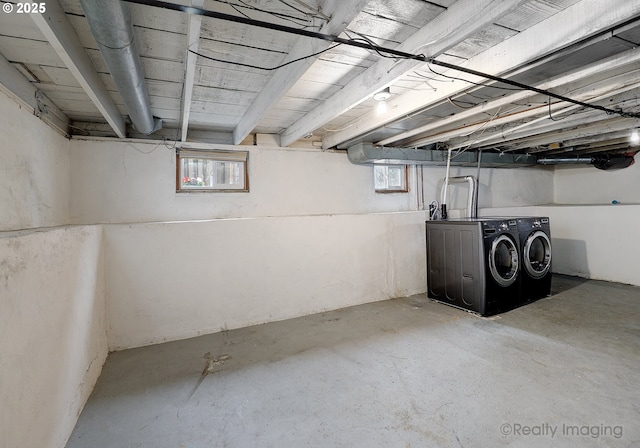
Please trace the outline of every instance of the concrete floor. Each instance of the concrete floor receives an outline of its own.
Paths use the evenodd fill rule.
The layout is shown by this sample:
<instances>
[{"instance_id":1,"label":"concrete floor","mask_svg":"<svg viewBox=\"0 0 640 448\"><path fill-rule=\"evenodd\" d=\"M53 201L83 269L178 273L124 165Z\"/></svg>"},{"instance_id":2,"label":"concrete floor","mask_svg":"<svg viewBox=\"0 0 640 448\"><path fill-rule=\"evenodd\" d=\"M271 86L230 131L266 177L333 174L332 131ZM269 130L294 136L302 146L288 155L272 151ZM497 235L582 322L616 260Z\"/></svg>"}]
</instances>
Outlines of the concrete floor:
<instances>
[{"instance_id":1,"label":"concrete floor","mask_svg":"<svg viewBox=\"0 0 640 448\"><path fill-rule=\"evenodd\" d=\"M156 448L253 447L552 447L640 447L640 288L556 275L552 297L492 318L482 318L426 299L424 295L403 298L111 354L96 387L68 443L67 448L152 447Z\"/></svg>"}]
</instances>

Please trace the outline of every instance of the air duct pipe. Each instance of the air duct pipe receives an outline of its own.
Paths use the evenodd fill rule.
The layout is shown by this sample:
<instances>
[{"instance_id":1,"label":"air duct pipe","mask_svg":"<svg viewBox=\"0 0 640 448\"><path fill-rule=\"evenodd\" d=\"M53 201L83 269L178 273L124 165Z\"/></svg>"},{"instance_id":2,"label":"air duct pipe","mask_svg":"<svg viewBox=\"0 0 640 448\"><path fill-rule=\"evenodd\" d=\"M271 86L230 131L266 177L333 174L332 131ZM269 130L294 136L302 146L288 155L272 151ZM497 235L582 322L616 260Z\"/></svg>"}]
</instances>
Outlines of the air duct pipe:
<instances>
[{"instance_id":1,"label":"air duct pipe","mask_svg":"<svg viewBox=\"0 0 640 448\"><path fill-rule=\"evenodd\" d=\"M151 112L149 98L145 83L139 55L135 44L133 28L128 4L119 0L79 0L82 6L94 37L128 111L132 124L136 130L144 134L150 134L160 129L162 125L160 119L154 118Z\"/></svg>"},{"instance_id":2,"label":"air duct pipe","mask_svg":"<svg viewBox=\"0 0 640 448\"><path fill-rule=\"evenodd\" d=\"M561 157L541 158L537 160L537 164L548 165L587 164L591 164L596 168L601 170L620 169L628 167L634 164L634 159L635 153L619 154L608 154L596 154L590 157Z\"/></svg>"},{"instance_id":3,"label":"air duct pipe","mask_svg":"<svg viewBox=\"0 0 640 448\"><path fill-rule=\"evenodd\" d=\"M560 165L583 164L592 164L592 157L559 157L557 158L541 158L537 160L537 164L548 165Z\"/></svg>"},{"instance_id":4,"label":"air duct pipe","mask_svg":"<svg viewBox=\"0 0 640 448\"><path fill-rule=\"evenodd\" d=\"M471 175L466 176L450 177L443 184L441 190L441 196L444 204L448 203L448 198L444 196L448 184L459 183L463 183L467 182L469 185L467 204L467 210L466 217L471 218L477 218L478 208L478 182L476 177Z\"/></svg>"}]
</instances>

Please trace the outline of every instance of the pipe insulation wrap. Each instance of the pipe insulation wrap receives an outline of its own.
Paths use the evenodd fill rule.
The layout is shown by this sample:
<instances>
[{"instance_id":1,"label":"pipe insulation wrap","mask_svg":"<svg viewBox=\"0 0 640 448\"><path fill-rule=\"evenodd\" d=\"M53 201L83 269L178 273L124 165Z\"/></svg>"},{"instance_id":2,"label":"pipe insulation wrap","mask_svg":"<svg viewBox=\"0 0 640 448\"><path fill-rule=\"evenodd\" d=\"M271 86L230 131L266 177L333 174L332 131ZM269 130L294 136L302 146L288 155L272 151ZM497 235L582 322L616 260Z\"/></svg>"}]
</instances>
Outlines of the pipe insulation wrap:
<instances>
[{"instance_id":1,"label":"pipe insulation wrap","mask_svg":"<svg viewBox=\"0 0 640 448\"><path fill-rule=\"evenodd\" d=\"M136 130L144 134L150 134L161 127L161 122L152 115L148 93L138 51L136 47L135 37L128 4L117 0L79 0L102 55L127 109L132 123Z\"/></svg>"}]
</instances>

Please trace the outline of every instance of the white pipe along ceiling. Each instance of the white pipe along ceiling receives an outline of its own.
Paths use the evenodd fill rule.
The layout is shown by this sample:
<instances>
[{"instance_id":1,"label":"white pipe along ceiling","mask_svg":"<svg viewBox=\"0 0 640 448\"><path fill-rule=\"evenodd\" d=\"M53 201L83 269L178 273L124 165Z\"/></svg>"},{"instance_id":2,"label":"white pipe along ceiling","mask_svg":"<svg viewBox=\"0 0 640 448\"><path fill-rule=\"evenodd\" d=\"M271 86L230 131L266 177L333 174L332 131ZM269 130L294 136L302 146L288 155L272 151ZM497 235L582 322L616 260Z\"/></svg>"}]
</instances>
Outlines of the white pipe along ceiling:
<instances>
[{"instance_id":1,"label":"white pipe along ceiling","mask_svg":"<svg viewBox=\"0 0 640 448\"><path fill-rule=\"evenodd\" d=\"M7 2L0 20L0 84L64 135L122 138L144 138L237 145L268 141L283 146L346 151L353 163L474 164L481 158L482 166L521 166L562 163L590 163L601 169L627 167L640 147L631 136L640 126L639 82L640 64L640 0L251 0L177 0L170 2L151 0L50 0L45 3L26 2L30 15L17 13L17 4Z\"/></svg>"}]
</instances>

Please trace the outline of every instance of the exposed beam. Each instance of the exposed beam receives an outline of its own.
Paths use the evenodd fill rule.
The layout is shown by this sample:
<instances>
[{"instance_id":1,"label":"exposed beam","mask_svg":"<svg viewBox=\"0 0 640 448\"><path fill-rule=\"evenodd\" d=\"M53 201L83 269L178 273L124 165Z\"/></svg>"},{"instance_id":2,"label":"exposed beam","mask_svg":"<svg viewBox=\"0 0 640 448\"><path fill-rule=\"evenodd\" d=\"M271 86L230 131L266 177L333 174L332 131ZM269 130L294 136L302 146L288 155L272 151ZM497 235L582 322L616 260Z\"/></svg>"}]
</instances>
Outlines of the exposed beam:
<instances>
[{"instance_id":1,"label":"exposed beam","mask_svg":"<svg viewBox=\"0 0 640 448\"><path fill-rule=\"evenodd\" d=\"M594 0L583 0L468 60L464 66L469 69L489 71L494 75L501 75L575 43L625 22L640 13L640 2L636 1L611 3ZM412 91L390 101L387 115L378 115L373 111L363 116L351 127L327 136L323 142L324 149L335 146L411 114L468 89L471 84L461 81L453 81L442 86L436 91ZM464 78L474 82L482 82L486 80L478 76L464 75Z\"/></svg>"},{"instance_id":2,"label":"exposed beam","mask_svg":"<svg viewBox=\"0 0 640 448\"><path fill-rule=\"evenodd\" d=\"M254 128L267 111L280 100L319 57L317 53L329 48L332 42L321 40L299 39L282 63L287 63L312 54L316 55L292 63L275 71L264 88L244 115L234 131L234 144L238 144L244 140ZM330 0L323 6L323 13L331 17L329 21L323 25L319 32L324 34L337 35L342 33L369 1L367 0Z\"/></svg>"},{"instance_id":3,"label":"exposed beam","mask_svg":"<svg viewBox=\"0 0 640 448\"><path fill-rule=\"evenodd\" d=\"M634 127L628 123L637 123L638 119L621 117L611 118L604 118L601 112L591 110L569 116L559 121L549 122L546 118L538 119L509 130L495 132L488 140L480 139L476 141L465 138L454 139L448 142L449 148L454 150L459 148L472 149L484 148L489 149L507 146L506 152L548 144L575 138L597 136L597 131L614 132ZM622 127L607 128L608 124L615 125L621 121L626 124ZM584 131L595 127L596 133L588 133ZM576 130L576 135L572 134Z\"/></svg>"},{"instance_id":4,"label":"exposed beam","mask_svg":"<svg viewBox=\"0 0 640 448\"><path fill-rule=\"evenodd\" d=\"M543 109L543 113L537 118L505 131L489 132L485 135L472 140L472 144L466 139L459 138L451 142L449 148L454 149L468 146L474 148L508 144L512 140L520 140L528 138L533 134L541 133L575 127L594 121L600 121L605 115L598 111L591 111L573 116L567 116L551 121L548 116L548 112ZM629 95L625 93L640 88L640 82L634 82L590 99L593 103L606 102L609 106L628 103ZM576 111L580 106L572 105L553 111L557 118L564 114ZM636 80L638 71L629 73L628 79ZM567 104L557 103L551 106L562 106ZM639 125L640 120L632 118Z\"/></svg>"},{"instance_id":5,"label":"exposed beam","mask_svg":"<svg viewBox=\"0 0 640 448\"><path fill-rule=\"evenodd\" d=\"M34 111L34 114L64 135L68 135L69 118L50 100L30 82L6 59L0 54L0 87L5 90L26 106Z\"/></svg>"},{"instance_id":6,"label":"exposed beam","mask_svg":"<svg viewBox=\"0 0 640 448\"><path fill-rule=\"evenodd\" d=\"M554 89L555 93L567 95L571 92L576 84L584 84L586 78L594 78L598 80L608 80L619 70L631 64L640 62L640 52L634 49L575 70L569 73L558 76L536 85L535 87L545 90ZM448 117L398 134L380 141L376 145L384 146L398 141L405 140L416 135L438 130L463 125L475 117L486 116L499 108L525 100L539 94L532 91L521 91L516 93L485 102Z\"/></svg>"},{"instance_id":7,"label":"exposed beam","mask_svg":"<svg viewBox=\"0 0 640 448\"><path fill-rule=\"evenodd\" d=\"M459 0L435 19L423 27L394 49L409 53L420 53L428 57L435 57L496 20L510 10L522 4L525 0ZM395 60L382 58L347 84L342 89L281 133L281 145L287 146L365 100L372 94L388 86L420 63L419 61L408 59Z\"/></svg>"},{"instance_id":8,"label":"exposed beam","mask_svg":"<svg viewBox=\"0 0 640 448\"><path fill-rule=\"evenodd\" d=\"M549 114L560 116L578 110L581 106L560 101L547 106L541 105L513 113L507 112L502 116L442 132L438 132L411 142L410 147L419 147L453 138L461 142L448 146L453 149L469 145L469 141L465 141L461 136L470 136L474 133L489 126L495 127L532 118L537 117L505 132L497 132L483 131L483 136L476 139L472 137L468 139L474 143L471 147L485 146L491 143L504 143L505 135L518 135L519 131L532 132L539 127L533 124L544 122L549 119ZM637 81L640 71L639 69L584 86L571 92L572 98L583 101L587 101L591 104L597 105L604 102L608 107L626 100L628 95L616 100L616 96L624 95L628 91L638 89L640 85ZM601 116L605 116L603 112L598 112Z\"/></svg>"},{"instance_id":9,"label":"exposed beam","mask_svg":"<svg viewBox=\"0 0 640 448\"><path fill-rule=\"evenodd\" d=\"M181 124L181 141L186 142L190 117L190 113L195 77L195 73L197 56L193 53L198 51L202 20L202 16L190 14L188 16L187 41L187 49L185 69L184 90L182 105ZM202 8L205 0L191 0L191 6Z\"/></svg>"},{"instance_id":10,"label":"exposed beam","mask_svg":"<svg viewBox=\"0 0 640 448\"><path fill-rule=\"evenodd\" d=\"M567 141L571 139L582 138L593 136L597 138L598 134L615 132L633 128L638 125L637 119L618 117L619 118L608 119L585 123L569 129L560 129L556 131L541 134L519 141L513 142L507 151L513 151L527 149L529 153L534 153L548 150L546 149L532 149L536 147L562 141Z\"/></svg>"},{"instance_id":11,"label":"exposed beam","mask_svg":"<svg viewBox=\"0 0 640 448\"><path fill-rule=\"evenodd\" d=\"M29 14L30 16L68 68L80 84L104 117L120 138L126 138L126 126L123 118L104 85L86 51L80 42L69 20L57 0L48 0L46 6L46 12Z\"/></svg>"}]
</instances>

